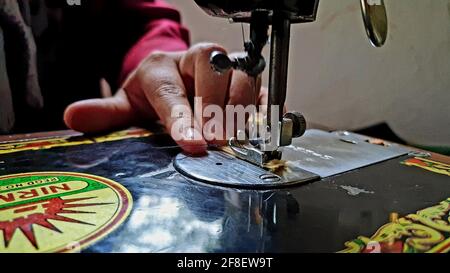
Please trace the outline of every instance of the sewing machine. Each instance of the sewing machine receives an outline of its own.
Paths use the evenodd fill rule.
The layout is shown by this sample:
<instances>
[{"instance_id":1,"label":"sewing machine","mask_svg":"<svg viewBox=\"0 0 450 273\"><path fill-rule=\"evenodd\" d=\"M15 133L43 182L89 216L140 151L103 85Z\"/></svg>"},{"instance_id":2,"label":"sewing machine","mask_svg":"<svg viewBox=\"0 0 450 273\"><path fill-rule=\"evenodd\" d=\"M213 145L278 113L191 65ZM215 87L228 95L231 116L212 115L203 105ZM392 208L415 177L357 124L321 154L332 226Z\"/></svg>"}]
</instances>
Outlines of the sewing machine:
<instances>
[{"instance_id":1,"label":"sewing machine","mask_svg":"<svg viewBox=\"0 0 450 273\"><path fill-rule=\"evenodd\" d=\"M228 152L211 149L205 157L184 156L164 132L133 129L97 136L84 136L72 131L0 137L0 252L66 252L81 251L89 253L132 252L153 253L157 252L234 253L339 252L367 253L376 252L401 253L450 252L450 238L448 213L450 209L450 158L349 132L330 132L306 129L306 121L296 112L268 117L268 130L278 136L273 146L267 145L264 135L246 140L230 139ZM221 72L231 69L243 70L252 78L257 77L267 64L261 53L269 38L269 30L272 25L270 69L270 109L285 102L290 23L307 23L316 20L319 0L286 0L280 1L258 0L195 0L210 14L231 19L235 22L251 23L250 41L246 43L247 57L233 59L218 52L211 55L212 69ZM383 5L369 5L383 1L362 0L363 17L371 43L375 46L382 46L387 36L386 12Z\"/></svg>"},{"instance_id":2,"label":"sewing machine","mask_svg":"<svg viewBox=\"0 0 450 273\"><path fill-rule=\"evenodd\" d=\"M222 152L212 151L204 158L187 158L181 154L174 163L180 172L194 179L212 183L239 186L255 186L268 187L288 185L307 182L363 167L408 153L406 149L392 143L385 143L381 145L371 144L368 138L348 132L331 133L314 130L307 131L306 118L298 112L283 113L282 109L286 102L291 24L315 22L320 0L272 1L264 0L229 1L223 0L196 0L194 1L210 15L229 19L233 23L250 23L250 39L243 45L247 56L231 58L220 52L214 52L211 56L212 69L220 74L232 69L244 71L250 78L256 78L265 70L267 63L262 53L265 46L270 43L269 82L269 97L266 116L261 120L263 131L256 134L245 132L238 132L238 136L246 136L239 139L235 137L230 139L228 145L232 155ZM387 15L383 0L361 0L361 10L368 37L373 46L380 47L385 43L387 36ZM251 128L261 128L254 119ZM274 172L273 164L280 167ZM269 43L269 31L271 27L271 37ZM204 165L212 167L205 170ZM279 171L283 167L288 171ZM250 177L243 174L254 174ZM280 166L283 161L286 165Z\"/></svg>"}]
</instances>

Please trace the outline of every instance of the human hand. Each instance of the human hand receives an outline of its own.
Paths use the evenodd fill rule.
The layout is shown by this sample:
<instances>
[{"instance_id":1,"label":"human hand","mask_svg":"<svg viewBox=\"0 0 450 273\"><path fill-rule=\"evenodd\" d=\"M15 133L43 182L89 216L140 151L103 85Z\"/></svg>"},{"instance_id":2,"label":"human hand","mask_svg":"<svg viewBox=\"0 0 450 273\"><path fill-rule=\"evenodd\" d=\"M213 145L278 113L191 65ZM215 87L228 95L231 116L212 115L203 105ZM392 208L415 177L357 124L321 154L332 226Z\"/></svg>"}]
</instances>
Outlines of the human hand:
<instances>
[{"instance_id":1,"label":"human hand","mask_svg":"<svg viewBox=\"0 0 450 273\"><path fill-rule=\"evenodd\" d=\"M259 79L256 84L256 89L245 73L231 70L222 74L218 74L211 69L210 60L210 54L215 51L226 52L221 46L213 44L198 44L183 52L155 52L149 55L128 78L121 89L113 97L101 99L94 99L77 102L67 108L64 117L67 126L74 130L86 133L92 133L139 125L160 120L177 143L185 151L192 154L200 154L205 152L208 144L220 140L222 136L212 137L206 135L203 126L209 119L202 116L195 116L191 104L194 97L202 98L203 107L210 105L217 105L224 109L226 105L241 105L245 107L255 103L255 98L258 105L267 105L267 90L261 87ZM184 106L189 111L180 116L173 116L174 107ZM178 133L171 129L174 125L180 123L184 126Z\"/></svg>"}]
</instances>

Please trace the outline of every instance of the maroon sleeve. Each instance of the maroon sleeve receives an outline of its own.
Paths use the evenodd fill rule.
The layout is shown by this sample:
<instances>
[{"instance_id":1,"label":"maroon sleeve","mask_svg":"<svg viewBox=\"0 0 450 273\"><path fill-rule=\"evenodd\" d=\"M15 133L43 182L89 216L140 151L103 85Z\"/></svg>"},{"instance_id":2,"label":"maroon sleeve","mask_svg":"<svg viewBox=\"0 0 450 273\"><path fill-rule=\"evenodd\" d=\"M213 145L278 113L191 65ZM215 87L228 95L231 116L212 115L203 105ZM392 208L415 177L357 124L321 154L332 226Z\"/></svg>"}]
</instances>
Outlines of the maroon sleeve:
<instances>
[{"instance_id":1,"label":"maroon sleeve","mask_svg":"<svg viewBox=\"0 0 450 273\"><path fill-rule=\"evenodd\" d=\"M186 50L189 46L189 33L187 29L181 25L180 13L162 0L123 0L124 7L132 12L143 27L144 31L144 35L132 47L125 56L121 72L121 82L135 69L144 58L154 51L177 51Z\"/></svg>"}]
</instances>

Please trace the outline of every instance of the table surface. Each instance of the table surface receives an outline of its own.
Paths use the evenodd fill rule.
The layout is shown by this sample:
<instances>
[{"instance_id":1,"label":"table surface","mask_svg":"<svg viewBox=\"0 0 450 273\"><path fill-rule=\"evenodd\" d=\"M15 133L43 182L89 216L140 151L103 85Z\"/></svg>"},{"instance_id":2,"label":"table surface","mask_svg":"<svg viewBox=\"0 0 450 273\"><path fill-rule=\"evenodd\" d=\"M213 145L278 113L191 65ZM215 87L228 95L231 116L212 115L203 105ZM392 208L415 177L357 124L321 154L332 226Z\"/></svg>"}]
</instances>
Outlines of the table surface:
<instances>
[{"instance_id":1,"label":"table surface","mask_svg":"<svg viewBox=\"0 0 450 273\"><path fill-rule=\"evenodd\" d=\"M0 135L0 143L19 142L23 141L32 140L44 139L61 137L80 136L83 134L72 130L63 130L61 131L42 132L34 133L22 134L4 135Z\"/></svg>"},{"instance_id":2,"label":"table surface","mask_svg":"<svg viewBox=\"0 0 450 273\"><path fill-rule=\"evenodd\" d=\"M212 186L190 180L177 173L172 167L172 160L181 150L170 148L173 144L169 136L157 134L142 138L129 138L116 141L29 151L0 155L3 166L0 170L0 175L51 170L93 174L114 180L125 186L133 196L134 206L130 216L121 228L106 238L84 250L88 252L325 252L336 252L345 249L345 242L356 242L358 236L372 237L380 227L389 222L389 217L395 212L401 217L438 204L450 197L450 177L400 164L411 156L406 156L303 186L266 191L234 189ZM0 137L0 142L11 142L72 136L81 137L78 133L71 131ZM448 157L433 155L434 160L450 162ZM450 234L445 232L444 237L448 238ZM355 193L352 189L360 190Z\"/></svg>"}]
</instances>

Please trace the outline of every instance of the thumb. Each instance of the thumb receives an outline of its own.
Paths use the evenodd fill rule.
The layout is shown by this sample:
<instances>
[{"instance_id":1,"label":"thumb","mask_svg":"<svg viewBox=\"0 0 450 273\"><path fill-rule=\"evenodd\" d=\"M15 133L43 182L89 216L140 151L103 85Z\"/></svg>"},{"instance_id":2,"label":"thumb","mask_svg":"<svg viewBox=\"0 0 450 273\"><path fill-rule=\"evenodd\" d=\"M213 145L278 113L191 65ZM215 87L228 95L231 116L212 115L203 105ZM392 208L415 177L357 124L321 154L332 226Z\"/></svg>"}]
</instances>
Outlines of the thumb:
<instances>
[{"instance_id":1,"label":"thumb","mask_svg":"<svg viewBox=\"0 0 450 273\"><path fill-rule=\"evenodd\" d=\"M124 90L120 90L114 97L99 99L94 99L81 101L74 103L67 107L64 114L64 120L67 126L73 130L85 133L94 133L117 129L123 127L130 126L135 120L135 114L126 95Z\"/></svg>"}]
</instances>

